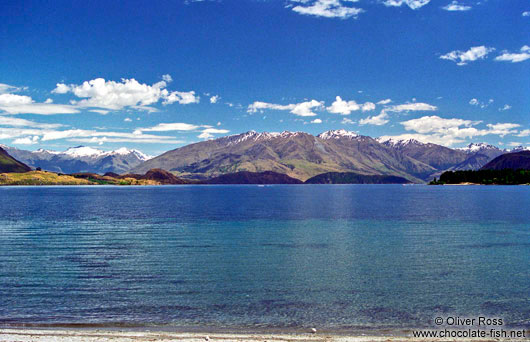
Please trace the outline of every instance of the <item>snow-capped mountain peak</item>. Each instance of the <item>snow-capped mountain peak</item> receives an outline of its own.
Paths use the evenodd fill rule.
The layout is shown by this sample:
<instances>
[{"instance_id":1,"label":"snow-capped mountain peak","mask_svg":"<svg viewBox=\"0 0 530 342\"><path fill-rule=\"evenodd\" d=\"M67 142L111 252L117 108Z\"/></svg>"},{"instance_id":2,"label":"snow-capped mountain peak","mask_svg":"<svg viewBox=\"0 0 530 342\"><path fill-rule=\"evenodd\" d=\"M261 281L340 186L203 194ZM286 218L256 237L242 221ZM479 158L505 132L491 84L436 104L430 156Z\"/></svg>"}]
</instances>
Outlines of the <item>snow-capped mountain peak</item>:
<instances>
[{"instance_id":1,"label":"snow-capped mountain peak","mask_svg":"<svg viewBox=\"0 0 530 342\"><path fill-rule=\"evenodd\" d=\"M465 147L461 148L458 149L467 153L475 153L480 151L489 150L501 150L497 147L486 143L471 143Z\"/></svg>"},{"instance_id":2,"label":"snow-capped mountain peak","mask_svg":"<svg viewBox=\"0 0 530 342\"><path fill-rule=\"evenodd\" d=\"M116 150L107 152L104 153L105 156L110 155L120 155L125 156L131 154L135 155L139 160L144 161L154 158L151 156L147 155L140 151L135 149L128 149L124 147L123 147Z\"/></svg>"},{"instance_id":3,"label":"snow-capped mountain peak","mask_svg":"<svg viewBox=\"0 0 530 342\"><path fill-rule=\"evenodd\" d=\"M84 146L79 146L75 147L72 147L67 149L67 150L63 153L72 157L98 157L104 154L105 154L105 152L101 150L90 147Z\"/></svg>"},{"instance_id":4,"label":"snow-capped mountain peak","mask_svg":"<svg viewBox=\"0 0 530 342\"><path fill-rule=\"evenodd\" d=\"M426 144L417 140L412 138L406 139L398 139L386 137L380 137L375 139L382 144L392 147L405 147L411 145L418 145L416 146L426 145Z\"/></svg>"},{"instance_id":5,"label":"snow-capped mountain peak","mask_svg":"<svg viewBox=\"0 0 530 342\"><path fill-rule=\"evenodd\" d=\"M358 137L360 136L356 133L351 131L343 130L345 129L341 129L337 130L330 130L322 133L317 136L321 139L327 140L332 139L339 139L344 138L353 139Z\"/></svg>"},{"instance_id":6,"label":"snow-capped mountain peak","mask_svg":"<svg viewBox=\"0 0 530 342\"><path fill-rule=\"evenodd\" d=\"M530 151L530 146L524 146L520 145L518 146L517 146L511 149L510 152L515 152L526 151Z\"/></svg>"}]
</instances>

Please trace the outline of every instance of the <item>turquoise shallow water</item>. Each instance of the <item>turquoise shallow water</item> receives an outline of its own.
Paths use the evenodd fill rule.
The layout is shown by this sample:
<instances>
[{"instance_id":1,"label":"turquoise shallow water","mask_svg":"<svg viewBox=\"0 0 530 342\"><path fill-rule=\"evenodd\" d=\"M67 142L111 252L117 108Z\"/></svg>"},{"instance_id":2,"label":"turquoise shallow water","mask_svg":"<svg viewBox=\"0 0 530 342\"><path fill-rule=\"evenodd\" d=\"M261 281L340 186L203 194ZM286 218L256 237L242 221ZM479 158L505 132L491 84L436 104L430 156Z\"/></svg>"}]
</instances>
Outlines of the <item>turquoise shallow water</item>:
<instances>
[{"instance_id":1,"label":"turquoise shallow water","mask_svg":"<svg viewBox=\"0 0 530 342\"><path fill-rule=\"evenodd\" d=\"M511 326L530 327L530 187L449 187L384 185L304 186L177 186L157 187L0 187L0 325L55 325L78 324L118 326L128 325L169 327L298 328L314 326L324 329L403 329L415 327L432 327L433 317L452 315L502 317Z\"/></svg>"}]
</instances>

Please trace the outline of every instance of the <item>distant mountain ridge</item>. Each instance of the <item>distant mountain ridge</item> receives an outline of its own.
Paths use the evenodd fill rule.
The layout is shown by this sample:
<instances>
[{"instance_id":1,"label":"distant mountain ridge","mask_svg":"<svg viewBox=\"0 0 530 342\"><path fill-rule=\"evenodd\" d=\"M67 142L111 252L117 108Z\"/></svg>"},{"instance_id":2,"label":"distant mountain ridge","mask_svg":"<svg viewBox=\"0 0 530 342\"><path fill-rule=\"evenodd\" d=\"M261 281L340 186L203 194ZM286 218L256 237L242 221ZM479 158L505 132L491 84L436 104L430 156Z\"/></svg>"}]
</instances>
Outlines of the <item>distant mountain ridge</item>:
<instances>
[{"instance_id":1,"label":"distant mountain ridge","mask_svg":"<svg viewBox=\"0 0 530 342\"><path fill-rule=\"evenodd\" d=\"M303 181L318 174L329 172L339 172L354 171L364 174L398 175L417 182L437 170L422 162L415 160L379 143L373 138L342 130L327 131L317 136L302 132L260 133L253 131L192 144L167 152L132 169L133 173L142 173L153 168L159 168L179 173L184 176L200 178L211 178L222 174L243 171L257 172L272 171L285 174Z\"/></svg>"},{"instance_id":2,"label":"distant mountain ridge","mask_svg":"<svg viewBox=\"0 0 530 342\"><path fill-rule=\"evenodd\" d=\"M432 179L433 175L438 175L445 170L453 168L467 168L478 169L490 160L504 151L488 144L472 144L464 149L453 149L439 145L412 140L376 139L341 129L326 131L316 136L303 132L261 132L251 131L192 144L169 151L132 169L132 172L141 173L153 168L159 168L174 172L184 177L203 179L240 171L260 172L273 171L304 181L319 174L330 172L355 172L366 175L389 175L403 177L411 181L416 182Z\"/></svg>"},{"instance_id":3,"label":"distant mountain ridge","mask_svg":"<svg viewBox=\"0 0 530 342\"><path fill-rule=\"evenodd\" d=\"M151 158L138 150L131 150L124 148L112 151L104 151L90 147L80 146L70 148L63 152L40 149L36 151L32 151L22 150L12 147L5 146L4 149L15 158L26 164L34 169L39 167L45 170L62 173L90 172L103 174L107 172L123 173Z\"/></svg>"},{"instance_id":4,"label":"distant mountain ridge","mask_svg":"<svg viewBox=\"0 0 530 342\"><path fill-rule=\"evenodd\" d=\"M34 168L40 167L46 170L63 173L88 173L143 174L152 169L159 169L171 172L180 177L199 181L244 171L258 173L271 171L304 181L317 175L332 172L344 173L353 172L362 175L377 175L402 177L417 183L431 180L445 171L477 170L496 157L508 151L486 143L472 143L462 148L451 148L431 143L426 143L413 139L373 138L342 129L323 132L315 136L304 132L261 132L251 131L187 145L164 153L154 158L147 156L139 151L122 148L114 151L105 152L95 148L82 146L72 147L63 152L45 150L27 151L6 147L6 150L16 158ZM516 147L511 151L528 149L524 147Z\"/></svg>"}]
</instances>

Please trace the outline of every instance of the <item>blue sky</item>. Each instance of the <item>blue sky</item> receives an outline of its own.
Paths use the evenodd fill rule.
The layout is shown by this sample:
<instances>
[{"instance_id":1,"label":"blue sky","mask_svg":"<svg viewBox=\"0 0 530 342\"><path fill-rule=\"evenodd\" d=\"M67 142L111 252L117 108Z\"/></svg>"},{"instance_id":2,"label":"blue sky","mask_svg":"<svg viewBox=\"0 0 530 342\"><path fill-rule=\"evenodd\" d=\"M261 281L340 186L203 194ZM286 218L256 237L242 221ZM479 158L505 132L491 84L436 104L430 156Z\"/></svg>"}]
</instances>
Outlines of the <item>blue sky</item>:
<instances>
[{"instance_id":1,"label":"blue sky","mask_svg":"<svg viewBox=\"0 0 530 342\"><path fill-rule=\"evenodd\" d=\"M110 150L124 146L155 155L192 142L248 131L303 131L314 134L331 129L345 129L374 137L387 136L418 139L456 147L472 142L486 142L505 147L530 144L530 3L526 0L441 1L437 0L342 0L90 1L19 1L3 0L0 9L0 143L30 150L41 148L63 150L71 146L84 145Z\"/></svg>"}]
</instances>

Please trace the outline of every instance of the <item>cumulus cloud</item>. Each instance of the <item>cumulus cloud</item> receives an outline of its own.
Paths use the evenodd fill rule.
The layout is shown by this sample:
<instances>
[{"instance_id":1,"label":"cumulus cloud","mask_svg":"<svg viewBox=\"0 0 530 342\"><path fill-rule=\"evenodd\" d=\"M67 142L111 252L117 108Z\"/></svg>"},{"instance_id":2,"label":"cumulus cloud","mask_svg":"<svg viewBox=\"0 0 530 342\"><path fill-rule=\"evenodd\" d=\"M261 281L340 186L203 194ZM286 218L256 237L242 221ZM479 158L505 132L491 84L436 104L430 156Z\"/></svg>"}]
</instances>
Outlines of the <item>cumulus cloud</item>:
<instances>
[{"instance_id":1,"label":"cumulus cloud","mask_svg":"<svg viewBox=\"0 0 530 342\"><path fill-rule=\"evenodd\" d=\"M379 115L375 116L370 116L366 118L359 120L359 124L362 125L373 125L380 126L385 124L389 122L388 115L385 111L382 111Z\"/></svg>"},{"instance_id":2,"label":"cumulus cloud","mask_svg":"<svg viewBox=\"0 0 530 342\"><path fill-rule=\"evenodd\" d=\"M312 120L311 123L316 124L321 124L322 122L322 120L317 118L317 119Z\"/></svg>"},{"instance_id":3,"label":"cumulus cloud","mask_svg":"<svg viewBox=\"0 0 530 342\"><path fill-rule=\"evenodd\" d=\"M214 104L218 102L220 100L220 96L218 95L213 95L215 96L211 96L210 99L210 103Z\"/></svg>"},{"instance_id":4,"label":"cumulus cloud","mask_svg":"<svg viewBox=\"0 0 530 342\"><path fill-rule=\"evenodd\" d=\"M530 59L530 46L524 45L525 46L521 47L520 52L516 53L511 53L506 50L503 51L501 55L497 56L494 61L503 61L515 63L524 61L528 59Z\"/></svg>"},{"instance_id":5,"label":"cumulus cloud","mask_svg":"<svg viewBox=\"0 0 530 342\"><path fill-rule=\"evenodd\" d=\"M390 99L386 99L382 100L376 103L379 105L385 105L390 103L393 101Z\"/></svg>"},{"instance_id":6,"label":"cumulus cloud","mask_svg":"<svg viewBox=\"0 0 530 342\"><path fill-rule=\"evenodd\" d=\"M200 101L200 97L195 95L195 91L183 92L175 91L168 94L163 102L163 104L171 104L177 102L180 104L184 104L199 103Z\"/></svg>"},{"instance_id":7,"label":"cumulus cloud","mask_svg":"<svg viewBox=\"0 0 530 342\"><path fill-rule=\"evenodd\" d=\"M40 138L39 136L34 136L30 137L18 138L13 141L13 144L17 145L30 145L37 144Z\"/></svg>"},{"instance_id":8,"label":"cumulus cloud","mask_svg":"<svg viewBox=\"0 0 530 342\"><path fill-rule=\"evenodd\" d=\"M418 9L426 5L431 1L429 0L384 0L383 4L388 7L399 7L403 5L405 5L414 10Z\"/></svg>"},{"instance_id":9,"label":"cumulus cloud","mask_svg":"<svg viewBox=\"0 0 530 342\"><path fill-rule=\"evenodd\" d=\"M462 51L458 50L452 51L444 55L440 56L440 59L449 60L455 62L460 66L466 65L467 63L475 61L479 59L483 59L490 53L495 50L495 48L483 46L475 46L466 51Z\"/></svg>"},{"instance_id":10,"label":"cumulus cloud","mask_svg":"<svg viewBox=\"0 0 530 342\"><path fill-rule=\"evenodd\" d=\"M166 88L167 82L172 76L164 75L163 80L152 85L141 83L133 79L123 79L119 82L112 81L99 78L84 82L80 85L67 85L62 83L58 83L52 92L59 94L71 93L83 100L72 101L72 104L81 107L91 107L102 108L112 110L117 110L129 107L139 109L144 108L150 110L148 106L156 103L162 100L164 104L169 104L177 102L181 104L199 103L199 97L195 95L194 91L185 92L177 91L169 92Z\"/></svg>"},{"instance_id":11,"label":"cumulus cloud","mask_svg":"<svg viewBox=\"0 0 530 342\"><path fill-rule=\"evenodd\" d=\"M64 114L70 114L80 112L74 106L68 105L62 105L50 103L49 101L42 103L37 103L29 96L7 93L3 94L0 94L0 111L4 111L8 114L37 114L41 115Z\"/></svg>"},{"instance_id":12,"label":"cumulus cloud","mask_svg":"<svg viewBox=\"0 0 530 342\"><path fill-rule=\"evenodd\" d=\"M525 17L530 17L530 11L526 11L522 13L522 16Z\"/></svg>"},{"instance_id":13,"label":"cumulus cloud","mask_svg":"<svg viewBox=\"0 0 530 342\"><path fill-rule=\"evenodd\" d=\"M515 134L519 132L515 129L521 126L519 124L511 123L505 123L487 124L486 127L481 129L476 127L483 121L475 121L456 118L442 118L438 116L425 116L416 119L412 119L401 123L407 131L412 131L416 133L408 134L408 136L420 141L437 143L448 146L463 142L467 139L471 139L475 137L490 135L497 135L501 137L510 134Z\"/></svg>"},{"instance_id":14,"label":"cumulus cloud","mask_svg":"<svg viewBox=\"0 0 530 342\"><path fill-rule=\"evenodd\" d=\"M287 7L292 7L293 11L300 14L314 16L318 17L346 19L351 18L357 18L359 14L363 12L362 8L358 8L347 5L349 3L356 2L356 0L291 0L291 4Z\"/></svg>"},{"instance_id":15,"label":"cumulus cloud","mask_svg":"<svg viewBox=\"0 0 530 342\"><path fill-rule=\"evenodd\" d=\"M472 7L470 6L461 4L457 1L452 1L451 3L441 8L447 11L467 11L471 9Z\"/></svg>"},{"instance_id":16,"label":"cumulus cloud","mask_svg":"<svg viewBox=\"0 0 530 342\"><path fill-rule=\"evenodd\" d=\"M503 107L499 108L499 111L506 111L511 109L513 107L508 104L505 104Z\"/></svg>"},{"instance_id":17,"label":"cumulus cloud","mask_svg":"<svg viewBox=\"0 0 530 342\"><path fill-rule=\"evenodd\" d=\"M169 83L173 81L172 76L168 74L166 74L162 76L162 80L168 83Z\"/></svg>"},{"instance_id":18,"label":"cumulus cloud","mask_svg":"<svg viewBox=\"0 0 530 342\"><path fill-rule=\"evenodd\" d=\"M349 101L345 101L339 96L337 96L334 102L330 106L325 109L330 113L345 115L349 115L352 111L356 111L360 110L365 111L369 111L375 109L375 103L367 102L363 104L359 104L353 100Z\"/></svg>"},{"instance_id":19,"label":"cumulus cloud","mask_svg":"<svg viewBox=\"0 0 530 342\"><path fill-rule=\"evenodd\" d=\"M258 111L262 111L266 109L277 110L289 110L292 114L305 117L310 116L314 116L318 115L312 111L315 109L322 109L325 103L315 100L308 101L294 104L283 105L263 102L257 101L248 106L247 112L254 113Z\"/></svg>"}]
</instances>

